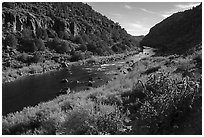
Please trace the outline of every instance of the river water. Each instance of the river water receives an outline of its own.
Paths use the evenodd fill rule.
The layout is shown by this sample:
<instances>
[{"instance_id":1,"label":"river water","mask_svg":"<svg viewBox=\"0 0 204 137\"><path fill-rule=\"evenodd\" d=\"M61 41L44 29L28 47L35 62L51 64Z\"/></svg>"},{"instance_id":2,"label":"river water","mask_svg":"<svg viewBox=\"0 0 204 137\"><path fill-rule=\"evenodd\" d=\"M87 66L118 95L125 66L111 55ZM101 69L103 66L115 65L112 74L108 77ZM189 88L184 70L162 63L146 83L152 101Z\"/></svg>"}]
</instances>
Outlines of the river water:
<instances>
[{"instance_id":1,"label":"river water","mask_svg":"<svg viewBox=\"0 0 204 137\"><path fill-rule=\"evenodd\" d=\"M95 64L91 64L75 66L74 65L62 70L49 72L44 74L38 75L26 76L18 79L12 82L2 84L2 114L5 115L12 112L18 111L23 109L23 107L36 105L41 102L45 102L46 101L51 100L56 97L60 90L68 87L72 90L77 91L84 90L90 87L89 82L91 80L93 84L91 87L95 87L100 86L105 84L113 78L114 73L107 73L112 71L116 71L118 65L122 65L127 60L133 59L136 61L147 56L149 56L152 54L147 50L143 50L143 53L138 54L130 57L125 60L121 60L118 62L107 64L100 65ZM67 83L63 83L61 79L67 79L68 81Z\"/></svg>"}]
</instances>

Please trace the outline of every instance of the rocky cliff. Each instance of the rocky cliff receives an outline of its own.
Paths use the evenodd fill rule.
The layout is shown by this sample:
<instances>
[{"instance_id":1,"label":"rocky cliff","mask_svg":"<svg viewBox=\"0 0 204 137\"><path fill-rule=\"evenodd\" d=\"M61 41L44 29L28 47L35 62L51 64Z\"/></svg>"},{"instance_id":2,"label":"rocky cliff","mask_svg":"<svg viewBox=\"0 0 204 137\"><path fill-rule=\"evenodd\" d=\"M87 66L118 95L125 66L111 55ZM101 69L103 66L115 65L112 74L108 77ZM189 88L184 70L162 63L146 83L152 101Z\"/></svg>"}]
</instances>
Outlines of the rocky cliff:
<instances>
[{"instance_id":1,"label":"rocky cliff","mask_svg":"<svg viewBox=\"0 0 204 137\"><path fill-rule=\"evenodd\" d=\"M17 39L15 44L8 44L8 42L3 42L3 46L13 46L18 49L24 49L25 37L31 39L41 39L45 45L45 47L50 47L50 39L57 39L61 41L66 41L67 45L65 49L69 48L71 50L66 50L67 55L72 51L78 51L83 52L88 51L94 54L101 55L109 55L115 53L120 53L126 51L133 50L139 50L139 40L137 40L126 32L119 24L115 23L106 17L95 11L88 5L83 3L69 2L67 3L3 3L2 11L3 23L3 41L6 41L6 38L12 34L12 39ZM60 50L56 50L57 52Z\"/></svg>"},{"instance_id":2,"label":"rocky cliff","mask_svg":"<svg viewBox=\"0 0 204 137\"><path fill-rule=\"evenodd\" d=\"M182 52L186 49L190 48L195 45L201 43L202 39L202 4L200 4L200 5L189 10L183 11L185 12L180 12L176 13L160 22L150 29L150 31L144 38L141 42L141 45L146 46L157 48L158 48L164 52L170 52L168 51L177 52Z\"/></svg>"}]
</instances>

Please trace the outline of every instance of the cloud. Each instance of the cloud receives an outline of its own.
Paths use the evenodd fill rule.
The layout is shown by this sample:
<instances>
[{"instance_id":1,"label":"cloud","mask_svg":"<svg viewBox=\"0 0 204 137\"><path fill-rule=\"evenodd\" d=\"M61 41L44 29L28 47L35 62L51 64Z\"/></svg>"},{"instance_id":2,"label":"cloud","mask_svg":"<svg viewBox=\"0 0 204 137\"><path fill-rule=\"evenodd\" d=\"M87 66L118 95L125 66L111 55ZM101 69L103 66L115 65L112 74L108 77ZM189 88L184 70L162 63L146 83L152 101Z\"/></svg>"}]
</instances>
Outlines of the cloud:
<instances>
[{"instance_id":1,"label":"cloud","mask_svg":"<svg viewBox=\"0 0 204 137\"><path fill-rule=\"evenodd\" d=\"M173 14L162 14L160 15L164 18L166 18L172 15Z\"/></svg>"},{"instance_id":2,"label":"cloud","mask_svg":"<svg viewBox=\"0 0 204 137\"><path fill-rule=\"evenodd\" d=\"M123 6L127 9L131 10L133 8L131 6L127 5Z\"/></svg>"},{"instance_id":3,"label":"cloud","mask_svg":"<svg viewBox=\"0 0 204 137\"><path fill-rule=\"evenodd\" d=\"M132 23L131 25L130 23L130 26L136 28L141 28L139 29L144 28L144 26L140 24L136 23Z\"/></svg>"},{"instance_id":4,"label":"cloud","mask_svg":"<svg viewBox=\"0 0 204 137\"><path fill-rule=\"evenodd\" d=\"M125 27L128 33L132 35L138 36L139 35L144 35L148 33L149 30L150 29L146 27L140 23L130 23L126 24L126 27Z\"/></svg>"},{"instance_id":5,"label":"cloud","mask_svg":"<svg viewBox=\"0 0 204 137\"><path fill-rule=\"evenodd\" d=\"M142 8L139 9L141 10L148 13L153 14L155 14L155 12Z\"/></svg>"},{"instance_id":6,"label":"cloud","mask_svg":"<svg viewBox=\"0 0 204 137\"><path fill-rule=\"evenodd\" d=\"M191 9L189 8L195 7L201 3L189 3L185 4L178 4L174 6L182 10Z\"/></svg>"},{"instance_id":7,"label":"cloud","mask_svg":"<svg viewBox=\"0 0 204 137\"><path fill-rule=\"evenodd\" d=\"M167 11L161 14L162 17L165 18L166 18L172 15L172 14L177 12L186 10L196 6L200 4L201 3L195 2L197 3L192 3L178 4L173 6L176 8L174 8L169 11Z\"/></svg>"}]
</instances>

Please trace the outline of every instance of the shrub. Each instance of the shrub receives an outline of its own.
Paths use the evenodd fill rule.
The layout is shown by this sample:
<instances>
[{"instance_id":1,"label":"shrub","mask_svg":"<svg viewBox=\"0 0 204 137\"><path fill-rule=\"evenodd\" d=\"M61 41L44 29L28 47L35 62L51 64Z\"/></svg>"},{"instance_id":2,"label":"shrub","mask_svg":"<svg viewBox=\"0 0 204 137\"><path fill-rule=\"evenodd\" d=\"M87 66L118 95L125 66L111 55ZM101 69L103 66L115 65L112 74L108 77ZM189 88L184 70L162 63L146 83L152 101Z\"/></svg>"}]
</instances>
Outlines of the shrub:
<instances>
[{"instance_id":1,"label":"shrub","mask_svg":"<svg viewBox=\"0 0 204 137\"><path fill-rule=\"evenodd\" d=\"M42 55L39 53L37 53L33 56L32 61L32 62L37 63L41 61L42 61Z\"/></svg>"},{"instance_id":2,"label":"shrub","mask_svg":"<svg viewBox=\"0 0 204 137\"><path fill-rule=\"evenodd\" d=\"M202 55L198 54L194 56L193 59L195 62L196 60L196 66L199 67L197 68L202 67Z\"/></svg>"},{"instance_id":3,"label":"shrub","mask_svg":"<svg viewBox=\"0 0 204 137\"><path fill-rule=\"evenodd\" d=\"M110 48L116 53L118 53L122 51L117 45L115 45Z\"/></svg>"},{"instance_id":4,"label":"shrub","mask_svg":"<svg viewBox=\"0 0 204 137\"><path fill-rule=\"evenodd\" d=\"M73 40L72 35L73 34L70 34L66 31L60 31L58 35L59 37L60 38L66 40Z\"/></svg>"},{"instance_id":5,"label":"shrub","mask_svg":"<svg viewBox=\"0 0 204 137\"><path fill-rule=\"evenodd\" d=\"M90 43L91 40L90 39L84 32L81 36L84 42L89 43Z\"/></svg>"},{"instance_id":6,"label":"shrub","mask_svg":"<svg viewBox=\"0 0 204 137\"><path fill-rule=\"evenodd\" d=\"M18 55L18 60L22 61L24 63L28 63L30 59L27 53L22 53L19 57Z\"/></svg>"},{"instance_id":7,"label":"shrub","mask_svg":"<svg viewBox=\"0 0 204 137\"><path fill-rule=\"evenodd\" d=\"M74 52L70 59L71 63L72 62L84 59L84 56L79 52Z\"/></svg>"},{"instance_id":8,"label":"shrub","mask_svg":"<svg viewBox=\"0 0 204 137\"><path fill-rule=\"evenodd\" d=\"M33 38L33 34L32 30L28 28L24 28L22 31L22 35L24 39L32 39Z\"/></svg>"},{"instance_id":9,"label":"shrub","mask_svg":"<svg viewBox=\"0 0 204 137\"><path fill-rule=\"evenodd\" d=\"M158 73L154 75L151 75L145 84L143 84L144 88L143 91L146 95L146 99L142 101L142 100L135 101L142 104L140 108L137 112L139 112L140 121L141 123L141 120L144 125L149 130L149 134L167 134L170 128L171 129L172 129L174 124L180 120L181 120L184 115L192 108L193 104L198 98L198 83L193 81L190 81L189 77L185 77L182 81L179 81L173 78L168 74L164 73Z\"/></svg>"},{"instance_id":10,"label":"shrub","mask_svg":"<svg viewBox=\"0 0 204 137\"><path fill-rule=\"evenodd\" d=\"M21 43L20 51L21 50L27 52L34 52L38 50L45 50L45 46L43 41L40 39L22 39L20 43Z\"/></svg>"},{"instance_id":11,"label":"shrub","mask_svg":"<svg viewBox=\"0 0 204 137\"><path fill-rule=\"evenodd\" d=\"M96 50L96 45L93 43L88 43L87 46L87 50L93 52L97 51Z\"/></svg>"},{"instance_id":12,"label":"shrub","mask_svg":"<svg viewBox=\"0 0 204 137\"><path fill-rule=\"evenodd\" d=\"M36 31L36 37L39 39L47 40L48 39L48 35L46 29L42 28L38 28Z\"/></svg>"},{"instance_id":13,"label":"shrub","mask_svg":"<svg viewBox=\"0 0 204 137\"><path fill-rule=\"evenodd\" d=\"M69 53L73 50L73 46L72 43L71 43L67 41L63 41L58 38L56 38L50 41L48 41L47 45L50 49L54 49L56 52L61 53Z\"/></svg>"},{"instance_id":14,"label":"shrub","mask_svg":"<svg viewBox=\"0 0 204 137\"><path fill-rule=\"evenodd\" d=\"M57 37L57 33L53 30L51 29L47 29L47 33L49 38L53 38Z\"/></svg>"},{"instance_id":15,"label":"shrub","mask_svg":"<svg viewBox=\"0 0 204 137\"><path fill-rule=\"evenodd\" d=\"M62 41L64 42L60 42L62 43L60 44L58 52L63 53L67 53L71 52L71 50L70 43L66 41Z\"/></svg>"},{"instance_id":16,"label":"shrub","mask_svg":"<svg viewBox=\"0 0 204 137\"><path fill-rule=\"evenodd\" d=\"M77 44L84 44L84 42L82 38L80 37L82 36L77 35L76 37L75 35L73 42Z\"/></svg>"},{"instance_id":17,"label":"shrub","mask_svg":"<svg viewBox=\"0 0 204 137\"><path fill-rule=\"evenodd\" d=\"M80 44L79 50L83 51L83 52L87 50L87 46L84 44Z\"/></svg>"},{"instance_id":18,"label":"shrub","mask_svg":"<svg viewBox=\"0 0 204 137\"><path fill-rule=\"evenodd\" d=\"M76 108L68 114L66 119L64 123L63 123L60 131L62 134L77 135L98 135L117 134L121 132L125 127L123 121L124 119L124 115L120 113L120 111L117 107L113 106L104 105L100 104L88 103Z\"/></svg>"},{"instance_id":19,"label":"shrub","mask_svg":"<svg viewBox=\"0 0 204 137\"><path fill-rule=\"evenodd\" d=\"M45 49L45 45L43 41L41 40L43 39L35 39L35 45L37 49L37 50L44 51Z\"/></svg>"},{"instance_id":20,"label":"shrub","mask_svg":"<svg viewBox=\"0 0 204 137\"><path fill-rule=\"evenodd\" d=\"M18 41L16 37L14 36L16 35L11 34L9 35L5 38L4 44L9 46L10 47L14 48L15 49L18 43Z\"/></svg>"},{"instance_id":21,"label":"shrub","mask_svg":"<svg viewBox=\"0 0 204 137\"><path fill-rule=\"evenodd\" d=\"M59 46L61 42L59 38L55 38L53 39L49 41L48 40L47 46L51 49L52 49L56 50L58 46Z\"/></svg>"},{"instance_id":22,"label":"shrub","mask_svg":"<svg viewBox=\"0 0 204 137\"><path fill-rule=\"evenodd\" d=\"M37 51L37 46L36 48L35 41L32 39L21 39L20 44L22 45L18 48L22 51L27 52L32 52Z\"/></svg>"},{"instance_id":23,"label":"shrub","mask_svg":"<svg viewBox=\"0 0 204 137\"><path fill-rule=\"evenodd\" d=\"M103 49L98 47L95 52L99 55L104 55L105 51L104 53Z\"/></svg>"}]
</instances>

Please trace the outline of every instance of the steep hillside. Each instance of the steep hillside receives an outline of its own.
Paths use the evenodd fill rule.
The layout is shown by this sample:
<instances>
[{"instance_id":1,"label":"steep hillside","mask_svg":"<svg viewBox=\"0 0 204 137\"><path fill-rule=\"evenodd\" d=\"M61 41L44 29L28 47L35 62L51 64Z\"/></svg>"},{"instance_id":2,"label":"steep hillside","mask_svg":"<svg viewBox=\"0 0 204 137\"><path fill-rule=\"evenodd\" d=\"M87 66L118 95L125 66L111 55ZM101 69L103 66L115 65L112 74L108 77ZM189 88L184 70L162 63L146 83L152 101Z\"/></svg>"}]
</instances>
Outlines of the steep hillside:
<instances>
[{"instance_id":1,"label":"steep hillside","mask_svg":"<svg viewBox=\"0 0 204 137\"><path fill-rule=\"evenodd\" d=\"M13 44L9 44L5 41L3 46L7 45L12 46L17 46L17 49L24 45L25 39L22 41L23 37L33 39L35 38L45 40L46 43L50 38L57 38L61 40L66 40L68 46L66 46L65 50L53 47L57 52L64 52L70 53L72 49L75 51L80 50L83 52L86 50L99 55L108 55L121 52L132 49L138 49L139 41L136 40L123 29L119 24L115 23L106 17L95 11L87 4L79 3L74 2L74 3L68 2L70 3L3 3L3 38L6 38L10 33L14 34L13 39L17 38L17 43ZM24 51L31 50L27 47L22 47ZM45 46L50 47L49 42Z\"/></svg>"},{"instance_id":2,"label":"steep hillside","mask_svg":"<svg viewBox=\"0 0 204 137\"><path fill-rule=\"evenodd\" d=\"M202 4L200 4L200 5L196 7L189 10L187 10L183 12L178 12L167 18L150 29L150 31L144 38L141 42L141 45L146 46L148 46L158 48L162 50L162 52L168 51L179 52L183 52L184 49L188 49L194 45L201 43L202 39Z\"/></svg>"}]
</instances>

